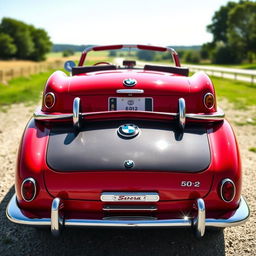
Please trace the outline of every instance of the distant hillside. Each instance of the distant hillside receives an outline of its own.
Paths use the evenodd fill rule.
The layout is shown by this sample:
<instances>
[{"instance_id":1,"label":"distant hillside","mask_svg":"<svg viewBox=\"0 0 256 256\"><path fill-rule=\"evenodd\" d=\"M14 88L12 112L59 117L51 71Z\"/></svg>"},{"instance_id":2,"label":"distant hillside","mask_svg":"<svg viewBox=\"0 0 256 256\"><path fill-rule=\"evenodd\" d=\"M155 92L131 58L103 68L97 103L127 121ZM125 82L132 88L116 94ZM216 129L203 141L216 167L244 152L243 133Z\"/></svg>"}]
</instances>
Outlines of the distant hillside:
<instances>
[{"instance_id":1,"label":"distant hillside","mask_svg":"<svg viewBox=\"0 0 256 256\"><path fill-rule=\"evenodd\" d=\"M66 50L72 50L74 52L81 52L86 48L91 46L93 45L80 45L64 44L54 44L52 48L52 52L62 52Z\"/></svg>"},{"instance_id":2,"label":"distant hillside","mask_svg":"<svg viewBox=\"0 0 256 256\"><path fill-rule=\"evenodd\" d=\"M170 47L176 50L176 51L185 50L199 50L201 49L201 45L184 46L179 46L181 45L177 46L177 45L175 46L168 46Z\"/></svg>"},{"instance_id":3,"label":"distant hillside","mask_svg":"<svg viewBox=\"0 0 256 256\"><path fill-rule=\"evenodd\" d=\"M52 48L52 52L62 52L66 50L71 50L75 52L81 52L86 48L91 46L93 45L81 45L63 44L54 44ZM200 50L201 48L201 46L200 45L184 46L180 45L178 46L168 46L172 48L173 48L178 51L183 50Z\"/></svg>"}]
</instances>

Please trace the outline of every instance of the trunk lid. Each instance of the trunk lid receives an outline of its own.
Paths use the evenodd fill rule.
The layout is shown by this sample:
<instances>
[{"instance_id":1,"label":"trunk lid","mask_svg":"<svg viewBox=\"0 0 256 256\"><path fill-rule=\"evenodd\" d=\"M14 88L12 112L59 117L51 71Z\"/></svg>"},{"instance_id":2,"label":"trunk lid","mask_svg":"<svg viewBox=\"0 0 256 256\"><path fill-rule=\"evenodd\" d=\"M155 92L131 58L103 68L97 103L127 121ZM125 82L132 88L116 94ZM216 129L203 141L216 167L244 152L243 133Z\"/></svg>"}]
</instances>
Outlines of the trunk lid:
<instances>
[{"instance_id":1,"label":"trunk lid","mask_svg":"<svg viewBox=\"0 0 256 256\"><path fill-rule=\"evenodd\" d=\"M50 194L56 197L61 190L68 199L100 200L101 192L108 191L115 191L119 192L129 191L135 192L139 191L143 192L154 191L160 194L160 200L172 200L191 199L195 197L202 197L207 194L211 186L213 175L210 171L204 171L210 166L210 152L206 127L187 127L183 133L173 128L171 123L131 120L120 121L90 122L78 132L74 132L73 127L56 127L52 129L49 138L47 153L47 163L50 169L45 172L45 183ZM124 137L118 133L119 128L126 124L138 127L139 131L137 135L130 138ZM134 164L133 168L128 168L123 164L127 160L132 160Z\"/></svg>"}]
</instances>

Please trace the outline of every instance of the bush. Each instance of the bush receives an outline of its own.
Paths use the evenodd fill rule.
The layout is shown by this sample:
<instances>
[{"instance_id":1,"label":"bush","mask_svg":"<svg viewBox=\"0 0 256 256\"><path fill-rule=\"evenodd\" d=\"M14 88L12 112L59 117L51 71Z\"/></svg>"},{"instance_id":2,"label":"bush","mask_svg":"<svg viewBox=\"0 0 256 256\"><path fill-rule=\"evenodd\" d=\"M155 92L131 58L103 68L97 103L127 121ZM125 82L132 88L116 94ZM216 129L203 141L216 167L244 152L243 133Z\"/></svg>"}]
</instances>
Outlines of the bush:
<instances>
[{"instance_id":1,"label":"bush","mask_svg":"<svg viewBox=\"0 0 256 256\"><path fill-rule=\"evenodd\" d=\"M212 63L217 64L228 64L241 63L242 59L241 55L236 54L237 52L236 50L229 46L224 46L224 45L222 46L217 46L213 52L212 53Z\"/></svg>"},{"instance_id":2,"label":"bush","mask_svg":"<svg viewBox=\"0 0 256 256\"><path fill-rule=\"evenodd\" d=\"M200 63L200 55L198 51L187 51L184 55L184 59L186 63L191 63L196 64Z\"/></svg>"},{"instance_id":3,"label":"bush","mask_svg":"<svg viewBox=\"0 0 256 256\"><path fill-rule=\"evenodd\" d=\"M74 55L74 51L70 50L72 49L66 49L68 50L64 50L62 54L63 57L68 57Z\"/></svg>"},{"instance_id":4,"label":"bush","mask_svg":"<svg viewBox=\"0 0 256 256\"><path fill-rule=\"evenodd\" d=\"M117 51L116 50L112 50L110 51L109 52L109 57L116 57L117 55Z\"/></svg>"},{"instance_id":5,"label":"bush","mask_svg":"<svg viewBox=\"0 0 256 256\"><path fill-rule=\"evenodd\" d=\"M137 55L138 59L148 61L153 61L155 57L155 53L156 54L154 51L143 50L141 50L137 52Z\"/></svg>"},{"instance_id":6,"label":"bush","mask_svg":"<svg viewBox=\"0 0 256 256\"><path fill-rule=\"evenodd\" d=\"M42 29L38 29L31 25L26 24L23 22L14 19L8 18L3 18L0 24L0 33L2 36L1 47L4 48L3 45L7 46L4 55L5 58L11 58L13 57L19 59L26 59L39 61L45 59L45 54L51 50L52 45L50 41L49 37L46 31Z\"/></svg>"},{"instance_id":7,"label":"bush","mask_svg":"<svg viewBox=\"0 0 256 256\"><path fill-rule=\"evenodd\" d=\"M11 57L16 53L17 49L15 45L13 44L13 40L9 35L2 33L0 33L0 58L5 59L7 59Z\"/></svg>"}]
</instances>

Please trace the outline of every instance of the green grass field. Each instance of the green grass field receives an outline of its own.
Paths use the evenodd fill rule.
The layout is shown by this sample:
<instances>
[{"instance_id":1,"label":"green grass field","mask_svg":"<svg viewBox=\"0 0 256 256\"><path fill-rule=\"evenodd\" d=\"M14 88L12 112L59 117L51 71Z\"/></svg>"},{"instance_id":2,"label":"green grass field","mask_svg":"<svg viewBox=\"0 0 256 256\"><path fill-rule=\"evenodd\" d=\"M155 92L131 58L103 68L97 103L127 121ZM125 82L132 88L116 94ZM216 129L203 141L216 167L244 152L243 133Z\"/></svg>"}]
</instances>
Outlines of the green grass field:
<instances>
[{"instance_id":1,"label":"green grass field","mask_svg":"<svg viewBox=\"0 0 256 256\"><path fill-rule=\"evenodd\" d=\"M222 97L226 98L231 102L235 104L233 105L237 108L244 108L244 109L250 106L256 105L256 86L249 83L235 80L219 78L220 77L211 77L212 80L214 84L217 96L218 97Z\"/></svg>"},{"instance_id":2,"label":"green grass field","mask_svg":"<svg viewBox=\"0 0 256 256\"><path fill-rule=\"evenodd\" d=\"M23 77L17 78L14 79L9 81L8 85L6 85L0 84L0 107L1 107L15 103L37 103L41 95L41 93L48 78L52 72L53 71L48 71L50 72L36 74L31 76L28 78Z\"/></svg>"}]
</instances>

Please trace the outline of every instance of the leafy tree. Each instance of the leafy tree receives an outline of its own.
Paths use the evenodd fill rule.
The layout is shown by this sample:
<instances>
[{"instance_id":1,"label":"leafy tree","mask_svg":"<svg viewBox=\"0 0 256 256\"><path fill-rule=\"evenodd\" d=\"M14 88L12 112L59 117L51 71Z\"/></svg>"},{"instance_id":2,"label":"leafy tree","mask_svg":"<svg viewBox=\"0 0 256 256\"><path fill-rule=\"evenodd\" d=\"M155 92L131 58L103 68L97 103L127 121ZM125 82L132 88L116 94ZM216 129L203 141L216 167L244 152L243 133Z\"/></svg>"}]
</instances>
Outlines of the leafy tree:
<instances>
[{"instance_id":1,"label":"leafy tree","mask_svg":"<svg viewBox=\"0 0 256 256\"><path fill-rule=\"evenodd\" d=\"M13 44L13 40L8 34L0 33L0 58L5 59L7 59L11 57L16 53L17 49L15 45Z\"/></svg>"},{"instance_id":2,"label":"leafy tree","mask_svg":"<svg viewBox=\"0 0 256 256\"><path fill-rule=\"evenodd\" d=\"M226 6L222 6L219 10L214 13L212 20L212 24L207 26L207 30L213 34L212 49L208 49L213 62L221 64L222 63L235 63L240 62L247 57L251 62L256 50L256 2L248 0L241 0L237 3L233 2L228 2ZM205 52L200 52L203 54Z\"/></svg>"},{"instance_id":3,"label":"leafy tree","mask_svg":"<svg viewBox=\"0 0 256 256\"><path fill-rule=\"evenodd\" d=\"M228 26L228 15L231 9L235 7L238 4L234 2L228 2L226 6L221 6L221 8L217 11L215 12L213 17L212 20L212 24L208 25L207 27L207 31L213 34L213 41L214 43L220 41L225 42L225 44L228 40L227 34Z\"/></svg>"},{"instance_id":4,"label":"leafy tree","mask_svg":"<svg viewBox=\"0 0 256 256\"><path fill-rule=\"evenodd\" d=\"M32 53L30 54L29 58L36 61L40 61L45 59L45 57L46 53L50 51L52 46L52 44L48 35L46 31L42 29L37 29L33 26L30 26L30 31L34 44L34 49ZM72 53L71 55L73 55L73 50Z\"/></svg>"},{"instance_id":5,"label":"leafy tree","mask_svg":"<svg viewBox=\"0 0 256 256\"><path fill-rule=\"evenodd\" d=\"M249 57L247 56L252 56L251 53L256 52L256 2L245 1L240 3L230 10L228 17L228 28L227 32L229 44L237 51L242 53L240 54Z\"/></svg>"},{"instance_id":6,"label":"leafy tree","mask_svg":"<svg viewBox=\"0 0 256 256\"><path fill-rule=\"evenodd\" d=\"M43 60L46 53L50 51L52 45L48 36L46 32L42 29L36 29L34 26L25 24L25 23L14 19L8 18L3 18L0 27L0 33L3 33L9 36L13 41L13 46L14 44L17 50L13 51L9 57L14 57L18 59L29 59L38 61ZM7 54L5 58L8 58Z\"/></svg>"},{"instance_id":7,"label":"leafy tree","mask_svg":"<svg viewBox=\"0 0 256 256\"><path fill-rule=\"evenodd\" d=\"M17 51L15 55L18 59L29 59L29 57L34 50L34 43L30 32L28 27L25 23L9 18L3 18L0 27L0 32L6 33L7 34L14 39L13 40L13 41L17 48Z\"/></svg>"}]
</instances>

